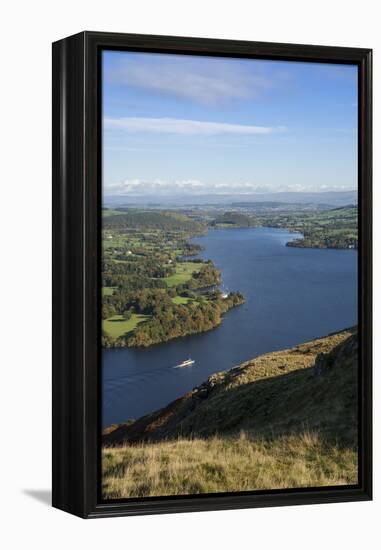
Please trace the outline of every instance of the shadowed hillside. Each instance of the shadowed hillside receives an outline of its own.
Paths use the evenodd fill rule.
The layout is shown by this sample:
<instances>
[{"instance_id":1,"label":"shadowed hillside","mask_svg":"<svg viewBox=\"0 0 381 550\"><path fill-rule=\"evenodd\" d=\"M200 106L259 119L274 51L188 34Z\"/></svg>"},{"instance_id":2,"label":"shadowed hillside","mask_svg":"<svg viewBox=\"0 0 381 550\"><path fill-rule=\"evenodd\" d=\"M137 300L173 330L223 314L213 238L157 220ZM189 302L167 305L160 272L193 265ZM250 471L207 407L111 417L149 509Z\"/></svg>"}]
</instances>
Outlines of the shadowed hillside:
<instances>
[{"instance_id":1,"label":"shadowed hillside","mask_svg":"<svg viewBox=\"0 0 381 550\"><path fill-rule=\"evenodd\" d=\"M292 487L357 484L357 329L351 329L289 349L261 356L229 371L214 374L204 383L162 409L127 425L111 426L103 433L103 477L105 497L117 498L166 494L185 494Z\"/></svg>"}]
</instances>

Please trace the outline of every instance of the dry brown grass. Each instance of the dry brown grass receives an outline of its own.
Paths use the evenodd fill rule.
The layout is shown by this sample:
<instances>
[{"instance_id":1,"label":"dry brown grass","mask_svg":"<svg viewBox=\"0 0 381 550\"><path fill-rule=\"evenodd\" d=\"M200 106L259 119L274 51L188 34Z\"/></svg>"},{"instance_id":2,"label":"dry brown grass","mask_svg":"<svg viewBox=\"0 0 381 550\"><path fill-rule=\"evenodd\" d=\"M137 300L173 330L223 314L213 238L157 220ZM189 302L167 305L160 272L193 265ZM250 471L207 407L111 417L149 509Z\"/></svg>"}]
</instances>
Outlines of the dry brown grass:
<instances>
[{"instance_id":1,"label":"dry brown grass","mask_svg":"<svg viewBox=\"0 0 381 550\"><path fill-rule=\"evenodd\" d=\"M105 498L122 498L261 490L302 487L335 486L353 484L357 484L357 454L354 450L327 443L318 433L306 431L301 434L278 438L271 441L251 438L250 434L242 431L237 437L198 439L188 440L182 439L157 443L104 449L103 454L103 493Z\"/></svg>"},{"instance_id":2,"label":"dry brown grass","mask_svg":"<svg viewBox=\"0 0 381 550\"><path fill-rule=\"evenodd\" d=\"M357 484L358 461L357 448L357 355L351 352L340 356L340 360L320 376L315 376L313 367L317 353L339 353L340 347L350 341L353 330L343 332L300 345L295 348L261 356L227 372L218 373L209 378L207 396L198 397L201 386L152 416L135 423L141 428L135 432L135 443L124 440L129 428L110 428L104 438L121 431L121 437L108 440L103 449L103 496L110 499L295 488L349 485Z\"/></svg>"}]
</instances>

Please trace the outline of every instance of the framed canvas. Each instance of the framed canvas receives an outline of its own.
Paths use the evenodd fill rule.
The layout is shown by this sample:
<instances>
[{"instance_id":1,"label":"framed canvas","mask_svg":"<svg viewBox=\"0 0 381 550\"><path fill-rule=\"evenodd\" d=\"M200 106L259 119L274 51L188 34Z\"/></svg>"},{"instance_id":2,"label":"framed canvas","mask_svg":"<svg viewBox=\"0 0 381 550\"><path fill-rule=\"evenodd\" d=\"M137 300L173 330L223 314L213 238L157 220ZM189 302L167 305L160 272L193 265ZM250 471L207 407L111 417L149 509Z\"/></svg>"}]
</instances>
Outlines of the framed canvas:
<instances>
[{"instance_id":1,"label":"framed canvas","mask_svg":"<svg viewBox=\"0 0 381 550\"><path fill-rule=\"evenodd\" d=\"M126 515L368 500L372 496L371 279L371 50L365 49L91 32L84 32L53 43L53 506L85 518Z\"/></svg>"}]
</instances>

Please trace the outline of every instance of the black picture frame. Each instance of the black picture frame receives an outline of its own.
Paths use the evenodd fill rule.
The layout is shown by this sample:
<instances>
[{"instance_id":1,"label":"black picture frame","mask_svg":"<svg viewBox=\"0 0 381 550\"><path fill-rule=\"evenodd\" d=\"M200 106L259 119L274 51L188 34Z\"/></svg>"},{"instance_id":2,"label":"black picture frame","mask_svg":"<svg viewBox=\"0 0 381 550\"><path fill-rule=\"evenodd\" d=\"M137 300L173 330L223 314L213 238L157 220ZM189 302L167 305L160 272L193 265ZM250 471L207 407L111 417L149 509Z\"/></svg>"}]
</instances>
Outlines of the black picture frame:
<instances>
[{"instance_id":1,"label":"black picture frame","mask_svg":"<svg viewBox=\"0 0 381 550\"><path fill-rule=\"evenodd\" d=\"M53 302L53 506L84 518L290 505L368 500L372 498L372 177L372 51L368 49L161 36L92 32L82 32L53 44ZM347 487L261 491L246 493L177 497L146 498L141 500L102 502L100 492L100 283L101 134L100 129L100 50L109 49L169 53L350 64L357 64L359 71L358 146L359 262L359 438L360 442L359 485Z\"/></svg>"}]
</instances>

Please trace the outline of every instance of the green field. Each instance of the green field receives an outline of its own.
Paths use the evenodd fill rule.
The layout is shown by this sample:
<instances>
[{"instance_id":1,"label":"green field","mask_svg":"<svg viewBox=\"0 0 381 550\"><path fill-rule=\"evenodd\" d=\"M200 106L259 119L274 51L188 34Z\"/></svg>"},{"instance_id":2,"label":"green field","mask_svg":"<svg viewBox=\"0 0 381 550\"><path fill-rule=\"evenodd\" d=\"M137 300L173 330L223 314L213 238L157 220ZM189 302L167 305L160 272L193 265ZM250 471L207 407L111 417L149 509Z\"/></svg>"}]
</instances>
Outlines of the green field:
<instances>
[{"instance_id":1,"label":"green field","mask_svg":"<svg viewBox=\"0 0 381 550\"><path fill-rule=\"evenodd\" d=\"M163 279L166 283L167 287L171 287L183 284L190 280L192 276L192 273L200 271L202 264L200 264L189 262L184 262L182 263L178 263L176 267L176 273L170 276Z\"/></svg>"},{"instance_id":2,"label":"green field","mask_svg":"<svg viewBox=\"0 0 381 550\"><path fill-rule=\"evenodd\" d=\"M172 298L172 302L175 304L179 305L180 304L186 304L190 301L192 301L192 298L185 297L179 296L175 296L177 297Z\"/></svg>"},{"instance_id":3,"label":"green field","mask_svg":"<svg viewBox=\"0 0 381 550\"><path fill-rule=\"evenodd\" d=\"M127 238L123 236L123 237L118 236L109 234L107 237L103 238L103 249L106 250L110 248L116 248L123 247L127 245Z\"/></svg>"},{"instance_id":4,"label":"green field","mask_svg":"<svg viewBox=\"0 0 381 550\"><path fill-rule=\"evenodd\" d=\"M124 264L128 263L128 260L124 260L114 259L112 261L116 263L123 264Z\"/></svg>"},{"instance_id":5,"label":"green field","mask_svg":"<svg viewBox=\"0 0 381 550\"><path fill-rule=\"evenodd\" d=\"M103 320L103 329L110 337L117 338L126 334L130 332L135 329L137 325L145 321L150 316L139 314L133 314L129 320L124 320L123 315L116 315L105 320Z\"/></svg>"},{"instance_id":6,"label":"green field","mask_svg":"<svg viewBox=\"0 0 381 550\"><path fill-rule=\"evenodd\" d=\"M107 217L117 215L121 215L122 213L121 211L110 209L103 209L102 211L102 215L103 217Z\"/></svg>"},{"instance_id":7,"label":"green field","mask_svg":"<svg viewBox=\"0 0 381 550\"><path fill-rule=\"evenodd\" d=\"M113 293L116 287L102 287L102 296L111 296Z\"/></svg>"}]
</instances>

